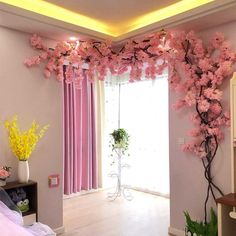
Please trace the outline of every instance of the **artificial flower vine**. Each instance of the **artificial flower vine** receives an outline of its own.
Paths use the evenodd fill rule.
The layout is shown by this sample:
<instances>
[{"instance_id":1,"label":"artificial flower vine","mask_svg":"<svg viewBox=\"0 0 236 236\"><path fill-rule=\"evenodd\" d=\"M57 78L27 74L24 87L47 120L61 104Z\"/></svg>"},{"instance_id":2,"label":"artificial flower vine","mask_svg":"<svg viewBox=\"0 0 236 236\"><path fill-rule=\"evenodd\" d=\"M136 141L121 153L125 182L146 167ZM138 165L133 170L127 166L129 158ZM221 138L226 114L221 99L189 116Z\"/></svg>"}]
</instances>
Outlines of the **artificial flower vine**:
<instances>
[{"instance_id":1,"label":"artificial flower vine","mask_svg":"<svg viewBox=\"0 0 236 236\"><path fill-rule=\"evenodd\" d=\"M84 73L82 67L86 62L89 66L85 73L88 79L92 81L96 73L98 72L98 79L103 81L109 69L112 74L118 75L130 70L130 81L140 80L142 76L142 69L144 64L146 64L145 77L155 79L156 74L161 74L166 65L165 55L168 51L166 42L169 40L169 33L162 31L148 36L144 39L140 40L129 40L121 49L116 52L112 50L111 43L109 42L84 41L70 42L59 42L53 50L46 47L43 43L41 37L35 34L31 37L30 42L31 46L40 52L40 54L26 59L24 63L29 67L40 64L42 62L47 62L44 71L44 77L49 78L53 72L56 74L56 78L59 82L63 80L63 71L62 66L65 60L69 62L65 72L67 84L72 82L79 88L84 77ZM155 62L159 59L159 63Z\"/></svg>"},{"instance_id":2,"label":"artificial flower vine","mask_svg":"<svg viewBox=\"0 0 236 236\"><path fill-rule=\"evenodd\" d=\"M222 98L223 92L219 89L224 81L229 79L233 71L232 67L235 62L235 53L230 48L230 44L224 38L223 34L217 33L206 47L202 40L196 37L195 33L192 32L188 33L181 33L174 35L170 43L170 47L174 48L174 52L169 59L170 73L169 81L172 88L182 96L173 106L176 110L188 107L193 107L195 111L189 116L195 127L188 134L195 139L193 142L183 145L183 151L188 151L196 155L201 159L204 169L204 175L208 183L207 192L204 206L205 218L205 224L207 221L207 205L210 193L216 201L216 192L223 196L223 191L214 183L212 172L212 164L217 152L219 144L223 139L224 135L222 127L230 125L230 117L229 113L223 109L222 102Z\"/></svg>"},{"instance_id":3,"label":"artificial flower vine","mask_svg":"<svg viewBox=\"0 0 236 236\"><path fill-rule=\"evenodd\" d=\"M189 135L194 138L193 142L183 145L183 151L187 151L192 153L200 158L202 162L204 170L204 175L208 184L206 197L204 205L205 223L207 222L207 205L210 193L215 201L217 193L223 195L222 191L215 183L213 179L211 167L220 143L224 138L222 127L230 125L230 117L229 112L225 111L222 105L222 90L220 89L223 82L228 80L232 74L233 70L233 65L236 59L235 52L230 49L230 43L224 39L223 34L217 33L207 45L192 32L187 33L183 32L169 33L171 32L161 31L147 36L139 40L129 40L119 51L113 51L110 42L81 41L76 43L60 42L57 44L54 50L50 50L42 43L42 39L38 35L33 35L30 40L32 47L40 51L39 55L31 57L24 62L29 67L33 66L45 61L46 65L44 72L45 77L49 78L52 73L56 73L56 77L60 82L63 78L63 74L62 67L64 60L68 60L69 64L65 73L67 83L73 82L79 89L83 76L82 65L87 62L89 66L85 73L88 79L93 80L95 72L98 72L98 79L104 80L108 69L113 75L118 75L128 71L130 75L130 81L140 80L143 75L143 68L145 68L144 74L146 78L155 79L157 74L161 74L168 64L169 72L169 81L170 87L182 97L173 106L174 109L179 110L188 107L192 107L194 111L190 116L191 121L196 127L190 131ZM75 63L78 68L72 68Z\"/></svg>"}]
</instances>

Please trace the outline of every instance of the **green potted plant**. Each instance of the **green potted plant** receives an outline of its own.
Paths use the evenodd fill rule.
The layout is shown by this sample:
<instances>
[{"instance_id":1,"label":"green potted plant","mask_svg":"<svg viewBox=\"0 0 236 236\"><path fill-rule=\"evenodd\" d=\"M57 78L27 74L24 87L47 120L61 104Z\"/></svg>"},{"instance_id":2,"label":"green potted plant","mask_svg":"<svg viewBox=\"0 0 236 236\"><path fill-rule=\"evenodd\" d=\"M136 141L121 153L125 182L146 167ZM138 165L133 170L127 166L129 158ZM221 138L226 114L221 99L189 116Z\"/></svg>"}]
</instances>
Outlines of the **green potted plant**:
<instances>
[{"instance_id":1,"label":"green potted plant","mask_svg":"<svg viewBox=\"0 0 236 236\"><path fill-rule=\"evenodd\" d=\"M185 217L186 221L186 225L185 234L187 236L209 236L216 236L218 235L217 222L217 217L215 212L211 207L210 216L210 220L208 223L200 222L192 220L188 212L184 212Z\"/></svg>"},{"instance_id":2,"label":"green potted plant","mask_svg":"<svg viewBox=\"0 0 236 236\"><path fill-rule=\"evenodd\" d=\"M112 150L117 149L115 148L120 148L124 150L124 151L128 149L129 143L129 136L125 129L121 128L115 130L109 135L111 135L113 140L112 141Z\"/></svg>"}]
</instances>

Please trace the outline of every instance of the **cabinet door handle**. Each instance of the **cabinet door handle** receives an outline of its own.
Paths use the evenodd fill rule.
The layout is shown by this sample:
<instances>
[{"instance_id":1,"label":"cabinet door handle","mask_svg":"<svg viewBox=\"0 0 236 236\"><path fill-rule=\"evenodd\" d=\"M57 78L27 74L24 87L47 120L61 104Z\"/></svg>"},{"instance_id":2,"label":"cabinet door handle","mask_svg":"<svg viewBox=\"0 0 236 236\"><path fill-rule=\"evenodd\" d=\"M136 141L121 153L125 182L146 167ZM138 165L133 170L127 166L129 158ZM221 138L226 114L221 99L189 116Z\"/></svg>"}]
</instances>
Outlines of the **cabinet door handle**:
<instances>
[{"instance_id":1,"label":"cabinet door handle","mask_svg":"<svg viewBox=\"0 0 236 236\"><path fill-rule=\"evenodd\" d=\"M236 219L236 208L234 206L233 211L230 212L229 215L231 218Z\"/></svg>"}]
</instances>

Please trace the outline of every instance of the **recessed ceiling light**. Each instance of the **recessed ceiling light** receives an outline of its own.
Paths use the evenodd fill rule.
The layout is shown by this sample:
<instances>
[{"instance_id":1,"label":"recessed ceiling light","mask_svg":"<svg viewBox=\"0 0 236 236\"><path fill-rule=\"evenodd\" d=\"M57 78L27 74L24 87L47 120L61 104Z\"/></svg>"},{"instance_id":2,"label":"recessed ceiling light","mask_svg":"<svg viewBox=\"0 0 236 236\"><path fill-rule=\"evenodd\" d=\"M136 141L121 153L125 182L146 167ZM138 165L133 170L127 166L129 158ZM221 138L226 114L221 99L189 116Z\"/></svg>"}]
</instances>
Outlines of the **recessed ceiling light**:
<instances>
[{"instance_id":1,"label":"recessed ceiling light","mask_svg":"<svg viewBox=\"0 0 236 236\"><path fill-rule=\"evenodd\" d=\"M76 37L73 36L69 37L70 42L71 41L75 41L79 39Z\"/></svg>"}]
</instances>

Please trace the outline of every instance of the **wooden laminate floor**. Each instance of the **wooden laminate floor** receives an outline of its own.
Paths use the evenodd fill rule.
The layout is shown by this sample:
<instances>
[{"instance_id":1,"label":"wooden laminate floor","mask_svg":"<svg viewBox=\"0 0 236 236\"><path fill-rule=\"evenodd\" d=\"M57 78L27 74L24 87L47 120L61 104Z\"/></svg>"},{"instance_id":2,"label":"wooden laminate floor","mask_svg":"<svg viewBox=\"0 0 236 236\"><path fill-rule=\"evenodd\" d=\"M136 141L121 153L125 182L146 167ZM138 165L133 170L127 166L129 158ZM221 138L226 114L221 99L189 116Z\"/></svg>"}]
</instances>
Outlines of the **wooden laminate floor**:
<instances>
[{"instance_id":1,"label":"wooden laminate floor","mask_svg":"<svg viewBox=\"0 0 236 236\"><path fill-rule=\"evenodd\" d=\"M104 191L97 192L85 195L79 196L64 200L64 224L66 231L63 236L168 236L169 216L169 199L164 198L153 195L135 191L132 191L134 198L131 202L121 198L116 199L113 203L106 199L107 193Z\"/></svg>"}]
</instances>

